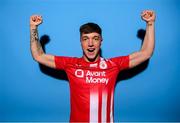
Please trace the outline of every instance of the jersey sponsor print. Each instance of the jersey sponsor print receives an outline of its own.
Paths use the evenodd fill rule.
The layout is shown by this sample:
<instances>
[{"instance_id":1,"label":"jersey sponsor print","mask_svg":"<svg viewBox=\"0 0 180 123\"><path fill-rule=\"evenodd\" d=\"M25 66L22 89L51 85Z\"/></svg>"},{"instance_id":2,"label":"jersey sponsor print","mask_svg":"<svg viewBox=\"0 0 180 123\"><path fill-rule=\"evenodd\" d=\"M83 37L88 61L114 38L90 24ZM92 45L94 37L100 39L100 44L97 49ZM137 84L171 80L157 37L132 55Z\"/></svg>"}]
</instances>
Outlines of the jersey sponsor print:
<instances>
[{"instance_id":1,"label":"jersey sponsor print","mask_svg":"<svg viewBox=\"0 0 180 123\"><path fill-rule=\"evenodd\" d=\"M113 118L114 96L114 88L117 76L119 72L129 67L129 56L124 56L108 59L100 58L98 61L94 62L86 62L83 58L67 57L59 56L55 56L55 60L56 68L59 69L64 70L67 74L69 80L70 90L71 110L70 117L70 122L113 122Z\"/></svg>"}]
</instances>

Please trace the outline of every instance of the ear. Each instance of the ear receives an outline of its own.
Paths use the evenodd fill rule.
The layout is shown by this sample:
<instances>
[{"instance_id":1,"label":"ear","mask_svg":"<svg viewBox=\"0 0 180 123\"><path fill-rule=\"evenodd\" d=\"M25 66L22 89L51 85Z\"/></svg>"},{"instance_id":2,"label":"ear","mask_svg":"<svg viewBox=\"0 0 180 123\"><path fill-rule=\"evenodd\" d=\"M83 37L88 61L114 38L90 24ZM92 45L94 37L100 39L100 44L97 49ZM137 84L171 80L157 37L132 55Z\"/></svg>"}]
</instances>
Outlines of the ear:
<instances>
[{"instance_id":1,"label":"ear","mask_svg":"<svg viewBox=\"0 0 180 123\"><path fill-rule=\"evenodd\" d=\"M103 39L102 35L100 35L101 41L103 41Z\"/></svg>"}]
</instances>

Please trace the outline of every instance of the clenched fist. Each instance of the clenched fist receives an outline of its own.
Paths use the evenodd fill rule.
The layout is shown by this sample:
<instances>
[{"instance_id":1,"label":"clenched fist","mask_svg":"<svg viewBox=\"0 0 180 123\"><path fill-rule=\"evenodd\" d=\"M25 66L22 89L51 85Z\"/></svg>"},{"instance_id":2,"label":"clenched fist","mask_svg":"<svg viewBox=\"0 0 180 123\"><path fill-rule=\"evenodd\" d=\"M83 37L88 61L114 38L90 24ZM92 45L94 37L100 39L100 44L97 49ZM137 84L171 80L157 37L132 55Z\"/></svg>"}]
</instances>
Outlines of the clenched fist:
<instances>
[{"instance_id":1,"label":"clenched fist","mask_svg":"<svg viewBox=\"0 0 180 123\"><path fill-rule=\"evenodd\" d=\"M155 12L151 10L145 10L141 13L141 17L145 22L146 20L147 24L151 25L155 20Z\"/></svg>"},{"instance_id":2,"label":"clenched fist","mask_svg":"<svg viewBox=\"0 0 180 123\"><path fill-rule=\"evenodd\" d=\"M30 27L33 28L37 28L37 26L41 24L43 21L42 16L38 15L32 15L30 18Z\"/></svg>"}]
</instances>

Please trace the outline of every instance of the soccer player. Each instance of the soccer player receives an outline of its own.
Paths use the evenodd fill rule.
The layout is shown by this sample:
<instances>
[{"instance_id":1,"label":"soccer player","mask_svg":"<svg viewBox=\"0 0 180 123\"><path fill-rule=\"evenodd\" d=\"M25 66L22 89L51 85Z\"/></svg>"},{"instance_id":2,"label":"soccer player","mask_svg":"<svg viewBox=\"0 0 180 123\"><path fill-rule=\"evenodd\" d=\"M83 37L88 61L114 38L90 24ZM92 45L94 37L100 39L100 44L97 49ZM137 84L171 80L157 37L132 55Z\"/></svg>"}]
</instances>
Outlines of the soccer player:
<instances>
[{"instance_id":1,"label":"soccer player","mask_svg":"<svg viewBox=\"0 0 180 123\"><path fill-rule=\"evenodd\" d=\"M55 56L49 54L45 54L39 42L38 31L37 27L42 23L42 17L38 15L32 15L30 18L30 36L31 52L34 60L42 64L55 69L64 70L67 74L69 80L70 90L71 111L70 116L70 122L113 122L114 93L114 88L117 76L122 70L132 68L142 63L151 57L154 49L154 39L155 41L154 31L155 13L150 10L146 10L141 13L141 18L147 23L145 37L140 51L138 51L126 56L120 56L113 58L107 59L100 57L100 50L102 39L102 30L97 24L93 23L86 23L80 27L80 39L83 52L83 56L80 58L75 57Z\"/></svg>"}]
</instances>

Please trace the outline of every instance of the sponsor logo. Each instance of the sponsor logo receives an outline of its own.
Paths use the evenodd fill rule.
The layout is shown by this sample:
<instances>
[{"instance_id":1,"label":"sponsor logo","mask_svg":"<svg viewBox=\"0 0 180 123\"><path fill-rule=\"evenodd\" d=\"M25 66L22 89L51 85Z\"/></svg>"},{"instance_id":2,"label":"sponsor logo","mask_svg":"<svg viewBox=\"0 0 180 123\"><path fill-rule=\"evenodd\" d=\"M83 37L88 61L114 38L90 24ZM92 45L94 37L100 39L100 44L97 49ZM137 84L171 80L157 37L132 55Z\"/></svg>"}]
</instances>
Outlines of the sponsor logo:
<instances>
[{"instance_id":1,"label":"sponsor logo","mask_svg":"<svg viewBox=\"0 0 180 123\"><path fill-rule=\"evenodd\" d=\"M77 69L75 72L76 77L83 78L84 76L84 71L81 69Z\"/></svg>"},{"instance_id":2,"label":"sponsor logo","mask_svg":"<svg viewBox=\"0 0 180 123\"><path fill-rule=\"evenodd\" d=\"M75 72L75 76L79 78L83 78L85 75L85 82L89 84L91 83L95 84L95 83L99 84L97 83L102 84L108 84L109 80L110 79L106 77L106 72L104 71L89 71L89 70L86 72L85 72L81 69L77 69Z\"/></svg>"},{"instance_id":3,"label":"sponsor logo","mask_svg":"<svg viewBox=\"0 0 180 123\"><path fill-rule=\"evenodd\" d=\"M90 77L86 77L86 83L95 83L93 84L98 83L106 84L107 86L109 79L107 78L96 78Z\"/></svg>"}]
</instances>

